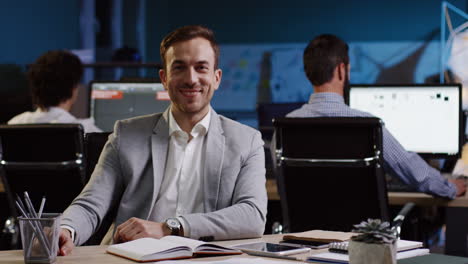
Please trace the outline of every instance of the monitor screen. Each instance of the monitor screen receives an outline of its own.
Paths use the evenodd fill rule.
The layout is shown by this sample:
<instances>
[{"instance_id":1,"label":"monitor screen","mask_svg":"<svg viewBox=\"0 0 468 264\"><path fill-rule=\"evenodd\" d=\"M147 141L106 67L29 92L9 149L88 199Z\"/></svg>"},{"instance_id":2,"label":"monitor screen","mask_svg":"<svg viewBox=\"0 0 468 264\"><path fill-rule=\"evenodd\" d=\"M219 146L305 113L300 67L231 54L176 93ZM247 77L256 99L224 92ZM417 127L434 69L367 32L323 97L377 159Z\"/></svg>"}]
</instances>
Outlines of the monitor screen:
<instances>
[{"instance_id":1,"label":"monitor screen","mask_svg":"<svg viewBox=\"0 0 468 264\"><path fill-rule=\"evenodd\" d=\"M112 131L115 121L132 117L165 111L170 104L169 96L161 83L151 82L144 83L136 82L109 82L95 81L90 84L91 101L90 99L90 116L94 118L97 126L105 131Z\"/></svg>"},{"instance_id":2,"label":"monitor screen","mask_svg":"<svg viewBox=\"0 0 468 264\"><path fill-rule=\"evenodd\" d=\"M367 112L382 119L386 127L407 151L417 152L424 157L431 158L456 156L460 154L464 135L463 131L461 105L461 86L457 84L443 85L413 85L351 85L348 97L348 104L352 108Z\"/></svg>"}]
</instances>

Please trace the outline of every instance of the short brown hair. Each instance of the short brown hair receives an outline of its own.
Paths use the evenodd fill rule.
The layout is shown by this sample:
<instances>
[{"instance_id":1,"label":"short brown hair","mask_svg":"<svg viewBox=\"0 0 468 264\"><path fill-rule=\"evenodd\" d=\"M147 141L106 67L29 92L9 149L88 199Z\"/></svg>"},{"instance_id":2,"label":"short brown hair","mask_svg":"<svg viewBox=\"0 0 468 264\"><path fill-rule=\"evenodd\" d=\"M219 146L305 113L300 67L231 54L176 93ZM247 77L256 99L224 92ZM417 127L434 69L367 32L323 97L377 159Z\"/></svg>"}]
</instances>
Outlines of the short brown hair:
<instances>
[{"instance_id":1,"label":"short brown hair","mask_svg":"<svg viewBox=\"0 0 468 264\"><path fill-rule=\"evenodd\" d=\"M33 103L37 106L42 109L58 105L63 102L72 97L74 88L79 84L83 75L83 66L81 60L75 55L70 52L62 50L56 50L54 51L49 51L42 55L32 64L30 66L27 74L32 94Z\"/></svg>"},{"instance_id":2,"label":"short brown hair","mask_svg":"<svg viewBox=\"0 0 468 264\"><path fill-rule=\"evenodd\" d=\"M317 37L310 42L304 51L303 58L304 70L309 81L314 85L321 85L328 82L332 79L334 70L340 63L349 64L348 45L341 39L333 35L328 34L324 34Z\"/></svg>"},{"instance_id":3,"label":"short brown hair","mask_svg":"<svg viewBox=\"0 0 468 264\"><path fill-rule=\"evenodd\" d=\"M165 70L166 68L166 64L165 55L168 49L177 42L181 42L191 40L198 37L203 38L209 41L213 49L215 58L214 59L214 68L217 69L218 67L219 53L219 47L215 39L213 31L205 27L198 25L187 25L189 26L184 26L177 29L165 36L161 43L160 48L160 54L162 63Z\"/></svg>"}]
</instances>

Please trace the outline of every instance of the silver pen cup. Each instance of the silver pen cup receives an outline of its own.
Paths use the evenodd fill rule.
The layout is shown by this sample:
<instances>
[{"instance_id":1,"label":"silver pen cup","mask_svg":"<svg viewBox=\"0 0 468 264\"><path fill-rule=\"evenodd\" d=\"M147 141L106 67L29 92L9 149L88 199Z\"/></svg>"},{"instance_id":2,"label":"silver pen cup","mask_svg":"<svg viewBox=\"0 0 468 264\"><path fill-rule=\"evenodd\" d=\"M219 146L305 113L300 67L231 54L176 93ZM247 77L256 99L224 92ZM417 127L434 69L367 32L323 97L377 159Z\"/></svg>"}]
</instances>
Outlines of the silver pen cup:
<instances>
[{"instance_id":1,"label":"silver pen cup","mask_svg":"<svg viewBox=\"0 0 468 264\"><path fill-rule=\"evenodd\" d=\"M18 217L22 242L25 263L54 263L57 257L60 228L61 214L44 214L39 218Z\"/></svg>"}]
</instances>

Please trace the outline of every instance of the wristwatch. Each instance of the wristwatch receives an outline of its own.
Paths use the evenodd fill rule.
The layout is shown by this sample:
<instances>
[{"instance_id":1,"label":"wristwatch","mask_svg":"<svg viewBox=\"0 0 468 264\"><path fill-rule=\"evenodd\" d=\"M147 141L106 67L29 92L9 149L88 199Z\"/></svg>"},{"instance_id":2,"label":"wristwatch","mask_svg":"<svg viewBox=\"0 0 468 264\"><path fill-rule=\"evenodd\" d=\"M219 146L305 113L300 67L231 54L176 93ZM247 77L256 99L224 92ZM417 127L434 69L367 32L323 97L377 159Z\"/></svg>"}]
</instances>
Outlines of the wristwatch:
<instances>
[{"instance_id":1,"label":"wristwatch","mask_svg":"<svg viewBox=\"0 0 468 264\"><path fill-rule=\"evenodd\" d=\"M180 235L181 228L181 224L179 220L176 218L168 218L165 222L165 223L171 232L171 235Z\"/></svg>"}]
</instances>

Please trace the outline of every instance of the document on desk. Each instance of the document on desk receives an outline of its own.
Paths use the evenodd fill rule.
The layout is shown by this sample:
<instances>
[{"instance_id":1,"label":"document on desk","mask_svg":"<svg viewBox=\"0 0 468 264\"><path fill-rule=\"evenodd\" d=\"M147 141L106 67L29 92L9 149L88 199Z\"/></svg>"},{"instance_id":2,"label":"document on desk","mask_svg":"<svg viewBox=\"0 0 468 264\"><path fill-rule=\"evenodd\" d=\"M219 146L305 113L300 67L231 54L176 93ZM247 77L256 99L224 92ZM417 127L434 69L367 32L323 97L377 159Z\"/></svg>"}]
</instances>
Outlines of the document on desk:
<instances>
[{"instance_id":1,"label":"document on desk","mask_svg":"<svg viewBox=\"0 0 468 264\"><path fill-rule=\"evenodd\" d=\"M349 255L347 254L339 253L327 252L323 252L325 253L321 253L313 255L309 257L308 258L309 261L324 261L330 263L340 263L345 264L349 263ZM399 260L412 257L425 255L429 254L429 249L423 248L418 248L420 249L415 249L406 251L398 252L396 258L397 256L397 260Z\"/></svg>"},{"instance_id":2,"label":"document on desk","mask_svg":"<svg viewBox=\"0 0 468 264\"><path fill-rule=\"evenodd\" d=\"M183 263L210 264L290 264L307 263L305 260L304 262L292 261L284 260L272 258L254 258L232 257L228 258L230 259L220 260L200 261L200 259L198 259L184 260ZM154 262L154 264L181 264L181 261L161 261L159 262Z\"/></svg>"}]
</instances>

